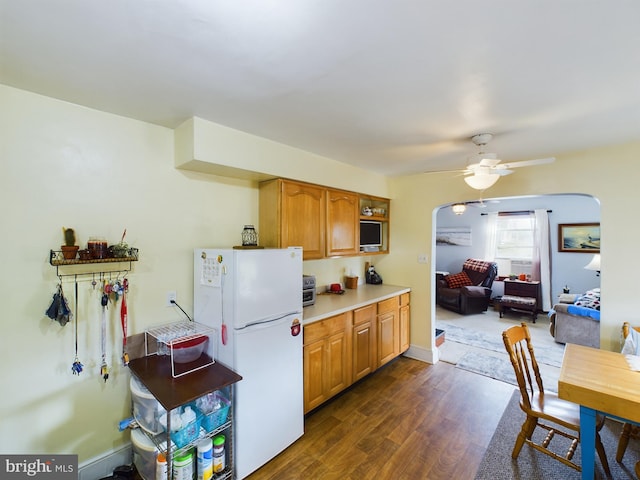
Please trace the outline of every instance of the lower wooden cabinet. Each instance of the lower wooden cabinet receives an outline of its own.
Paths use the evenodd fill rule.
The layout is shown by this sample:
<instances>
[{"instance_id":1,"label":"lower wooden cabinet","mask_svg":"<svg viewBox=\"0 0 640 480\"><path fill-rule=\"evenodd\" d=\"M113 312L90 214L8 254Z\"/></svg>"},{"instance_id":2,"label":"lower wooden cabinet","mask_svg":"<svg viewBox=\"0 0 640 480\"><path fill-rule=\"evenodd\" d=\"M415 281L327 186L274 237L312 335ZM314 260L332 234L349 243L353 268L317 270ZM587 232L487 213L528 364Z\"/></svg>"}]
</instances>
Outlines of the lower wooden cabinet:
<instances>
[{"instance_id":1,"label":"lower wooden cabinet","mask_svg":"<svg viewBox=\"0 0 640 480\"><path fill-rule=\"evenodd\" d=\"M355 382L365 377L409 348L410 338L410 327L409 292L377 303L372 304L309 324L304 326L304 411L306 414Z\"/></svg>"},{"instance_id":2,"label":"lower wooden cabinet","mask_svg":"<svg viewBox=\"0 0 640 480\"><path fill-rule=\"evenodd\" d=\"M377 350L376 305L372 304L367 306L354 310L353 323L353 380L354 382L373 372L377 367Z\"/></svg>"},{"instance_id":3,"label":"lower wooden cabinet","mask_svg":"<svg viewBox=\"0 0 640 480\"><path fill-rule=\"evenodd\" d=\"M319 321L304 327L304 413L308 412L350 385L352 381L352 361L351 332L352 312L348 312Z\"/></svg>"},{"instance_id":4,"label":"lower wooden cabinet","mask_svg":"<svg viewBox=\"0 0 640 480\"><path fill-rule=\"evenodd\" d=\"M378 366L382 366L399 355L400 351L399 320L399 296L379 302L377 306L378 351Z\"/></svg>"},{"instance_id":5,"label":"lower wooden cabinet","mask_svg":"<svg viewBox=\"0 0 640 480\"><path fill-rule=\"evenodd\" d=\"M400 326L400 353L407 351L410 345L410 293L405 293L400 296L400 306L399 310Z\"/></svg>"}]
</instances>

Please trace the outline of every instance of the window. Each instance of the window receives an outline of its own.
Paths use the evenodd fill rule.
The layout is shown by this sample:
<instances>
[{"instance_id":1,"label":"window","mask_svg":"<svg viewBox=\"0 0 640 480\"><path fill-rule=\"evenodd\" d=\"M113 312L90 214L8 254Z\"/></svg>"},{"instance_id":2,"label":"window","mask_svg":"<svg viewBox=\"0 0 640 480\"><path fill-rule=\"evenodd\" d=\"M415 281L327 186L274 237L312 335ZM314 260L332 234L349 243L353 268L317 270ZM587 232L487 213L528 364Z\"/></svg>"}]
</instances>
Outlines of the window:
<instances>
[{"instance_id":1,"label":"window","mask_svg":"<svg viewBox=\"0 0 640 480\"><path fill-rule=\"evenodd\" d=\"M503 276L507 276L511 274L531 274L534 248L535 244L534 237L535 218L533 214L527 213L505 213L499 214L496 220L496 232L494 257L498 267L498 275Z\"/></svg>"}]
</instances>

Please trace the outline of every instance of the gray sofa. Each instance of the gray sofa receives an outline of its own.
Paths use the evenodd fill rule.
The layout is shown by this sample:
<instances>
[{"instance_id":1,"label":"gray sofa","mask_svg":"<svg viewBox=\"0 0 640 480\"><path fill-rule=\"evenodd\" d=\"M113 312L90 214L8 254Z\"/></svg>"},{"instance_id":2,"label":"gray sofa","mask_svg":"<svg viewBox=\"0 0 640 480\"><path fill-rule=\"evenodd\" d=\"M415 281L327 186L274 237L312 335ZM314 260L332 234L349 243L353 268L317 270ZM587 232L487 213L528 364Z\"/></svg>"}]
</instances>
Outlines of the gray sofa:
<instances>
[{"instance_id":1,"label":"gray sofa","mask_svg":"<svg viewBox=\"0 0 640 480\"><path fill-rule=\"evenodd\" d=\"M549 313L550 323L550 332L557 343L570 343L599 348L600 346L600 321L592 316L570 313L569 311L573 305L566 303L557 303Z\"/></svg>"}]
</instances>

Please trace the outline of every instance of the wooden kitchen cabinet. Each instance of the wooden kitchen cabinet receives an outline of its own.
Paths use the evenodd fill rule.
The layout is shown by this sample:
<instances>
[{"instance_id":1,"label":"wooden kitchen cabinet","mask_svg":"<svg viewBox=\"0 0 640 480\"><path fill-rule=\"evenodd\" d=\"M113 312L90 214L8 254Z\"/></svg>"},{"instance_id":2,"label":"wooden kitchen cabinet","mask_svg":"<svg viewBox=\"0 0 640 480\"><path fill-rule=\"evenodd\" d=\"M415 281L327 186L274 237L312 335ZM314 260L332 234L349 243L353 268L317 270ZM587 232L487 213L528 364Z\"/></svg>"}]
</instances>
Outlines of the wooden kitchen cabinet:
<instances>
[{"instance_id":1,"label":"wooden kitchen cabinet","mask_svg":"<svg viewBox=\"0 0 640 480\"><path fill-rule=\"evenodd\" d=\"M318 259L325 257L326 188L309 184L277 179L260 183L259 228L259 244L266 247L283 248L291 246L303 246L303 260Z\"/></svg>"},{"instance_id":2,"label":"wooden kitchen cabinet","mask_svg":"<svg viewBox=\"0 0 640 480\"><path fill-rule=\"evenodd\" d=\"M376 349L377 345L376 326L376 317L377 311L375 303L367 306L354 310L353 315L353 382L359 380L374 371L377 367L377 358Z\"/></svg>"},{"instance_id":3,"label":"wooden kitchen cabinet","mask_svg":"<svg viewBox=\"0 0 640 480\"><path fill-rule=\"evenodd\" d=\"M378 366L380 367L399 355L400 351L400 331L399 308L399 297L394 297L377 303L377 334L378 341L377 345L378 353Z\"/></svg>"},{"instance_id":4,"label":"wooden kitchen cabinet","mask_svg":"<svg viewBox=\"0 0 640 480\"><path fill-rule=\"evenodd\" d=\"M388 253L389 223L389 200L377 197L363 196L357 193L300 182L282 179L275 179L260 183L259 192L259 245L274 248L285 248L291 246L303 246L303 260L342 256L354 256L365 254ZM361 219L379 221L382 226L383 235L382 244L379 251L371 252L360 252L360 223ZM363 207L370 205L377 212L385 212L362 216Z\"/></svg>"},{"instance_id":5,"label":"wooden kitchen cabinet","mask_svg":"<svg viewBox=\"0 0 640 480\"><path fill-rule=\"evenodd\" d=\"M352 382L352 356L351 335L352 312L345 313L316 322L304 327L304 413L308 412L349 386Z\"/></svg>"},{"instance_id":6,"label":"wooden kitchen cabinet","mask_svg":"<svg viewBox=\"0 0 640 480\"><path fill-rule=\"evenodd\" d=\"M354 383L370 374L408 349L410 342L410 293L405 293L382 301L369 304L344 313L311 323L304 326L304 412L307 413Z\"/></svg>"},{"instance_id":7,"label":"wooden kitchen cabinet","mask_svg":"<svg viewBox=\"0 0 640 480\"><path fill-rule=\"evenodd\" d=\"M349 192L336 190L327 190L326 241L326 256L330 257L335 256L353 256L359 254L359 198L357 194Z\"/></svg>"},{"instance_id":8,"label":"wooden kitchen cabinet","mask_svg":"<svg viewBox=\"0 0 640 480\"><path fill-rule=\"evenodd\" d=\"M407 351L410 345L410 296L409 292L404 294L400 295L400 306L399 310L400 328L400 353Z\"/></svg>"}]
</instances>

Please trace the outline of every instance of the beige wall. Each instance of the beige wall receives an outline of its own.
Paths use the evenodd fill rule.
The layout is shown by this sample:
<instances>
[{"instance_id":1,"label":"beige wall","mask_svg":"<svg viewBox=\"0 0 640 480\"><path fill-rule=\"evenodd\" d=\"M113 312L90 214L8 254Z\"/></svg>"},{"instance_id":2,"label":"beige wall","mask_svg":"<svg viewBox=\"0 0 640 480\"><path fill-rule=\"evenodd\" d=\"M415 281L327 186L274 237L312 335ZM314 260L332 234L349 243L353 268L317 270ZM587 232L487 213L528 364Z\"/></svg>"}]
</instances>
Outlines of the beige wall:
<instances>
[{"instance_id":1,"label":"beige wall","mask_svg":"<svg viewBox=\"0 0 640 480\"><path fill-rule=\"evenodd\" d=\"M118 433L117 423L130 415L127 369L120 366L121 338L119 308L109 307L108 362L112 370L106 384L100 378L100 293L91 286L92 277L79 277L79 357L86 369L79 377L70 374L74 355L74 323L61 327L45 315L58 281L55 268L48 263L50 249L58 249L62 242L62 226L76 229L78 245L85 245L90 235L100 235L115 244L127 228L126 241L140 249L140 261L133 265L128 299L129 333L139 333L149 326L185 319L178 309L165 307L167 291L177 291L177 302L188 312L192 312L192 252L195 247L228 247L239 243L243 224L258 223L258 183L174 168L174 131L0 85L0 114L2 173L0 179L3 237L0 262L4 270L0 283L3 294L3 394L0 398L0 451L4 453L78 453L81 464L129 442L129 433ZM328 184L332 174L350 189L364 191L373 183L377 194L386 193L386 178L296 150L300 166L311 161L322 174L305 180ZM290 147L267 142L262 147L259 139L233 131L237 148L229 138L223 146L227 159L242 154L248 142L261 152L260 163L281 165L282 151L294 162ZM364 259L335 259L305 263L305 271L318 274L320 283L335 282L348 269L361 270ZM73 276L62 283L75 311Z\"/></svg>"},{"instance_id":2,"label":"beige wall","mask_svg":"<svg viewBox=\"0 0 640 480\"><path fill-rule=\"evenodd\" d=\"M100 235L115 243L126 227L128 242L140 248L140 259L130 276L129 313L130 332L141 332L149 326L183 319L179 310L165 307L166 291L176 290L178 303L192 312L192 248L196 246L227 246L239 243L243 223L257 223L258 195L256 182L174 168L174 131L82 107L0 85L0 114L2 173L0 177L3 235L0 258L4 271L0 283L3 294L3 394L0 398L0 450L4 453L78 453L81 464L129 442L128 434L116 431L118 422L129 415L128 371L119 365L121 333L117 308L109 308L108 353L111 375L105 384L99 375L99 294L84 277L79 286L79 356L86 370L78 377L69 372L74 358L74 323L61 327L44 315L57 285L55 269L48 264L48 251L61 245L63 226L76 228L79 245L84 245L90 235ZM639 143L559 157L555 165L528 169L501 181L489 192L492 196L567 192L592 194L602 200L603 268L602 272L604 345L613 344L621 321L634 319L635 304L632 286L616 280L628 276L628 263L635 253L639 227L628 219L636 207L628 208L639 195L634 181L638 169L633 162L640 152ZM432 353L431 264L417 264L417 253L432 255L432 220L434 207L453 200L475 198L459 179L425 175L392 180L392 254L365 259L333 259L305 263L305 272L318 274L320 284L335 281L350 269L361 270L363 260L373 261L384 273L384 282L412 286L412 353L427 359ZM386 182L376 178L376 192L369 191L365 180L371 175L300 151L300 163L314 161L314 168L324 172L314 180L323 184L336 182L334 186L375 194L386 188ZM280 146L266 147L260 162L275 162ZM238 148L226 145L237 155L244 141L255 142L234 131ZM73 281L63 283L69 297L73 300Z\"/></svg>"},{"instance_id":3,"label":"beige wall","mask_svg":"<svg viewBox=\"0 0 640 480\"><path fill-rule=\"evenodd\" d=\"M640 225L633 220L640 195L637 180L640 170L640 142L595 149L558 156L554 164L520 169L512 175L502 179L485 193L485 197L503 197L557 193L581 193L593 195L601 204L602 266L601 280L602 298L601 347L615 351L619 348L620 326L625 320L640 324L633 285L620 279L627 278L637 250L636 239L640 237ZM406 284L412 288L412 325L411 354L419 358L433 358L433 324L432 279L434 275L433 264L417 264L418 253L428 253L430 260L434 252L433 224L435 209L448 202L478 199L478 192L472 190L460 179L447 174L430 174L392 179L391 192L393 211L393 247L391 253L379 262L389 282Z\"/></svg>"}]
</instances>

